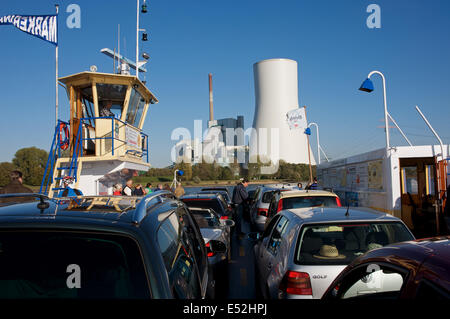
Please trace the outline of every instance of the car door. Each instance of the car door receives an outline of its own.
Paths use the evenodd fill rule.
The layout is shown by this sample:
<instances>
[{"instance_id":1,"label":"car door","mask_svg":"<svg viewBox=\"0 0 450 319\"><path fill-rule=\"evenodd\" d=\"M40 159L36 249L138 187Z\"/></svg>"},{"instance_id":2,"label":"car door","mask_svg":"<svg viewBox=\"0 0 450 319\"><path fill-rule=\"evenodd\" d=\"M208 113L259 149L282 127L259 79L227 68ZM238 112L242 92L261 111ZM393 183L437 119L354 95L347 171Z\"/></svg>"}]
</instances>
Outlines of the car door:
<instances>
[{"instance_id":1,"label":"car door","mask_svg":"<svg viewBox=\"0 0 450 319\"><path fill-rule=\"evenodd\" d=\"M399 298L408 281L409 273L408 269L381 262L366 262L344 274L338 281L334 282L327 292L323 299L337 299L360 300L375 300L388 299L393 300Z\"/></svg>"},{"instance_id":2,"label":"car door","mask_svg":"<svg viewBox=\"0 0 450 319\"><path fill-rule=\"evenodd\" d=\"M268 225L263 233L261 238L255 250L255 255L257 271L258 280L259 286L264 297L268 297L266 294L266 284L265 280L267 277L269 270L268 263L269 253L267 249L268 243L270 239L273 229L279 220L280 216L276 216Z\"/></svg>"},{"instance_id":3,"label":"car door","mask_svg":"<svg viewBox=\"0 0 450 319\"><path fill-rule=\"evenodd\" d=\"M278 288L284 274L282 269L283 265L283 261L287 259L288 250L282 248L286 248L286 243L283 243L283 237L286 231L289 224L289 219L285 216L281 216L275 226L270 236L267 246L267 250L266 265L267 267L266 284L268 288L268 293L270 294L270 298L276 298L278 293Z\"/></svg>"},{"instance_id":4,"label":"car door","mask_svg":"<svg viewBox=\"0 0 450 319\"><path fill-rule=\"evenodd\" d=\"M193 259L194 267L197 273L197 279L199 282L200 288L200 295L196 296L196 298L204 298L205 296L208 283L208 267L207 254L203 238L197 224L188 211L183 207L179 207L177 212L180 219L180 223L182 226L183 240L185 243L188 255L191 255Z\"/></svg>"},{"instance_id":5,"label":"car door","mask_svg":"<svg viewBox=\"0 0 450 319\"><path fill-rule=\"evenodd\" d=\"M255 222L257 211L258 201L259 203L261 192L261 187L257 187L259 188L257 189L254 197L254 200L250 207L250 221L253 225Z\"/></svg>"}]
</instances>

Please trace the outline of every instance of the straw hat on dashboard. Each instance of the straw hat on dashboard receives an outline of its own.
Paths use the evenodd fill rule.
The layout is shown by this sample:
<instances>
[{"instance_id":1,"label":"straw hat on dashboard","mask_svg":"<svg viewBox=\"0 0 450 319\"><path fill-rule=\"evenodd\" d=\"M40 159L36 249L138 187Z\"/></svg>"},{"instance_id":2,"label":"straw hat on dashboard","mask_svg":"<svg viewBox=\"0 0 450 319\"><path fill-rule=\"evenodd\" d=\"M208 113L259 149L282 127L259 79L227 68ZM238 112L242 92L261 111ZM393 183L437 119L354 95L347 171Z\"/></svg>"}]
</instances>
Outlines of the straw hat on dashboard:
<instances>
[{"instance_id":1,"label":"straw hat on dashboard","mask_svg":"<svg viewBox=\"0 0 450 319\"><path fill-rule=\"evenodd\" d=\"M321 247L318 255L312 255L316 258L323 259L342 259L346 258L346 256L342 254L339 254L339 252L335 245L322 245Z\"/></svg>"}]
</instances>

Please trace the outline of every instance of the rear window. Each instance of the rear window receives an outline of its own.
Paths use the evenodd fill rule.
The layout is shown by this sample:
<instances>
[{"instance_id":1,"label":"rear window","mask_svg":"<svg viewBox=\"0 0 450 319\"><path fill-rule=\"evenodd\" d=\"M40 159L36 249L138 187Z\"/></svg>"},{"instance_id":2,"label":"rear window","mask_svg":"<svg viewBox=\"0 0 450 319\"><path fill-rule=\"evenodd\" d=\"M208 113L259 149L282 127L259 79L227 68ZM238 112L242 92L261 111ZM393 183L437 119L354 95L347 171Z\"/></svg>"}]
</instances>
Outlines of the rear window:
<instances>
[{"instance_id":1,"label":"rear window","mask_svg":"<svg viewBox=\"0 0 450 319\"><path fill-rule=\"evenodd\" d=\"M223 207L218 200L214 199L183 199L182 201L189 207L206 208L210 208L220 215L224 215L224 209Z\"/></svg>"},{"instance_id":2,"label":"rear window","mask_svg":"<svg viewBox=\"0 0 450 319\"><path fill-rule=\"evenodd\" d=\"M120 298L150 298L150 292L143 262L139 249L135 241L125 236L95 233L39 231L0 231L0 298L10 298L14 299L33 298L105 298L109 299Z\"/></svg>"},{"instance_id":3,"label":"rear window","mask_svg":"<svg viewBox=\"0 0 450 319\"><path fill-rule=\"evenodd\" d=\"M333 196L302 196L300 197L295 197L283 198L282 201L283 205L283 209L305 208L310 207L338 207L337 197Z\"/></svg>"},{"instance_id":4,"label":"rear window","mask_svg":"<svg viewBox=\"0 0 450 319\"><path fill-rule=\"evenodd\" d=\"M309 225L302 227L302 231L299 237L295 259L295 263L305 265L345 265L350 263L357 257L373 249L379 248L389 244L405 241L414 240L414 238L403 224L398 222L390 222L386 223L333 224Z\"/></svg>"},{"instance_id":5,"label":"rear window","mask_svg":"<svg viewBox=\"0 0 450 319\"><path fill-rule=\"evenodd\" d=\"M271 200L273 196L274 191L267 191L269 192L265 192L262 197L262 202L265 203L270 203Z\"/></svg>"},{"instance_id":6,"label":"rear window","mask_svg":"<svg viewBox=\"0 0 450 319\"><path fill-rule=\"evenodd\" d=\"M199 211L191 210L191 214L194 218L200 228L216 228L220 227L220 223L219 218L215 215L207 211Z\"/></svg>"}]
</instances>

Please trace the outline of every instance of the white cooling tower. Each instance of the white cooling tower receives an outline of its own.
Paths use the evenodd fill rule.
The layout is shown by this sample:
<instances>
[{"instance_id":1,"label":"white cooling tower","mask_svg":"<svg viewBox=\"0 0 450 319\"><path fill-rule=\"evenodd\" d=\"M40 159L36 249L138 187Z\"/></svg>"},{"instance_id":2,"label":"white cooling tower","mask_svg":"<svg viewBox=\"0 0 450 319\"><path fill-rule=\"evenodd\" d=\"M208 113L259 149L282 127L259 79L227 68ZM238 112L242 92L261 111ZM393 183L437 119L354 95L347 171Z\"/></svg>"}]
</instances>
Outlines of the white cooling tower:
<instances>
[{"instance_id":1,"label":"white cooling tower","mask_svg":"<svg viewBox=\"0 0 450 319\"><path fill-rule=\"evenodd\" d=\"M254 130L250 139L250 161L254 161L257 155L266 162L270 159L273 163L277 163L278 159L283 160L289 163L309 163L308 156L307 136L302 129L290 129L287 120L287 113L292 110L299 108L298 99L298 74L297 70L298 66L296 61L288 59L269 59L254 63L255 100L255 111L253 125ZM310 150L311 164L316 165L313 154ZM267 139L263 136L266 135Z\"/></svg>"}]
</instances>

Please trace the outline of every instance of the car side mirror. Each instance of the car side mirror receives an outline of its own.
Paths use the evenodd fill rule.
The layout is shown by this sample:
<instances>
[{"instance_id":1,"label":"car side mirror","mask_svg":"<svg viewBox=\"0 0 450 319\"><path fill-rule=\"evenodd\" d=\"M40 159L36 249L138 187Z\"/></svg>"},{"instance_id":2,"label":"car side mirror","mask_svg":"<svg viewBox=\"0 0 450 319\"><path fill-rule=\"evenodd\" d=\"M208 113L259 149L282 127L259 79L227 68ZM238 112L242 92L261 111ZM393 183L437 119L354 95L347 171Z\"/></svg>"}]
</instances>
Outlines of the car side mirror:
<instances>
[{"instance_id":1,"label":"car side mirror","mask_svg":"<svg viewBox=\"0 0 450 319\"><path fill-rule=\"evenodd\" d=\"M220 241L212 240L208 243L210 243L210 248L213 253L225 253L227 250L226 244Z\"/></svg>"}]
</instances>

